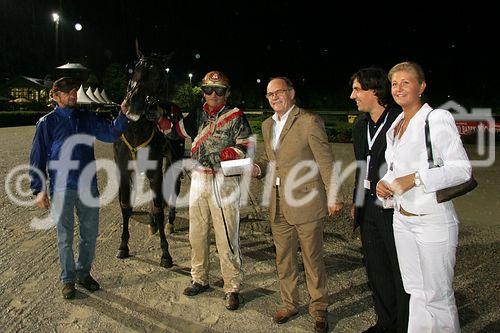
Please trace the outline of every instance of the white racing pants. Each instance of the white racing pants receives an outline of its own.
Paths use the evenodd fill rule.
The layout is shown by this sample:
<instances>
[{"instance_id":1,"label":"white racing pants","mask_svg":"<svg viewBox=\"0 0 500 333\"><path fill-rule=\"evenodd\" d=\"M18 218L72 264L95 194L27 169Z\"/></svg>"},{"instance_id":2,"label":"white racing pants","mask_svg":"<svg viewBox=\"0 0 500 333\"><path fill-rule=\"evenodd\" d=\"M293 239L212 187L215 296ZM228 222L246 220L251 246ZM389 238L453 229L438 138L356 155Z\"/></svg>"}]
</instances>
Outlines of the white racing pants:
<instances>
[{"instance_id":1,"label":"white racing pants","mask_svg":"<svg viewBox=\"0 0 500 333\"><path fill-rule=\"evenodd\" d=\"M209 266L210 220L212 220L222 276L224 283L224 292L239 292L242 279L241 260L239 238L239 208L240 198L239 177L225 177L221 174L210 174L192 171L189 206L189 237L191 248L191 275L193 281L204 285L209 284Z\"/></svg>"}]
</instances>

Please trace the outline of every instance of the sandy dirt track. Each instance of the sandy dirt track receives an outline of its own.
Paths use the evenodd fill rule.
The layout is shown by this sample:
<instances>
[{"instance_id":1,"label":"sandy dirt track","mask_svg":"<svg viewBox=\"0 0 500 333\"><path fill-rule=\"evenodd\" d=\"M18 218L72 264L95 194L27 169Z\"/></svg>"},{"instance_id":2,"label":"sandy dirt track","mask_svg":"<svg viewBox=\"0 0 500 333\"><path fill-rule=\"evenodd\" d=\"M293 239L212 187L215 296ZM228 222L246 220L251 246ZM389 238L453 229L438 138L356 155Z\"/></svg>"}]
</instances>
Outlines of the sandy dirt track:
<instances>
[{"instance_id":1,"label":"sandy dirt track","mask_svg":"<svg viewBox=\"0 0 500 333\"><path fill-rule=\"evenodd\" d=\"M121 235L121 217L116 200L101 209L100 228L93 273L103 289L93 294L79 288L76 299L68 301L61 298L55 229L35 230L29 226L32 218L43 216L43 212L33 207L20 207L8 199L4 185L7 173L17 165L27 163L34 130L34 126L0 129L0 261L0 332L305 332L312 331L313 321L307 313L306 291L303 274L300 280L300 293L303 306L298 317L283 325L272 324L271 316L280 304L279 290L274 263L274 252L266 221L259 221L254 218L265 216L265 211L256 213L252 206L242 208L241 241L244 269L243 306L233 313L225 309L217 255L214 243L211 247L211 291L190 299L181 293L189 283L190 249L188 238L187 209L180 209L176 223L177 232L168 239L175 265L172 269L164 269L158 265L160 258L160 245L158 236L149 236L144 216L134 217L131 223L131 259L121 260L115 258ZM475 191L454 201L462 222L457 259L455 286L458 307L463 332L500 332L499 254L500 246L500 203L499 186L500 162L496 161L492 167L475 169L474 173L480 185ZM373 324L375 319L371 298L363 266L359 236L351 232L348 209L344 209L342 215L328 221L325 232L325 259L329 276L328 287L330 294L329 320L331 332L360 332ZM333 144L337 159L352 162L352 146L348 144ZM96 147L97 157L112 159L111 145L98 143ZM261 184L256 180L252 185L252 192L258 199ZM472 157L476 157L473 146L468 148ZM351 193L352 186L345 186L345 194ZM181 191L187 191L188 176Z\"/></svg>"}]
</instances>

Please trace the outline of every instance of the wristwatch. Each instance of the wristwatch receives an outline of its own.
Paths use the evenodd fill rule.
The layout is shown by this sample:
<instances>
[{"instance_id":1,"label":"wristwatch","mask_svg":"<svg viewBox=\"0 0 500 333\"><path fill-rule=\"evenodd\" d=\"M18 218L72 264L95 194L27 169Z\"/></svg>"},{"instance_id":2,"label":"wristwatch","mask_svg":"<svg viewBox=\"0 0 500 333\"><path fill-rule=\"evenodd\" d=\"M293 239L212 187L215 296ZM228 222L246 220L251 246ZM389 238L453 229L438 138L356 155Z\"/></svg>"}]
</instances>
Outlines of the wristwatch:
<instances>
[{"instance_id":1,"label":"wristwatch","mask_svg":"<svg viewBox=\"0 0 500 333\"><path fill-rule=\"evenodd\" d=\"M418 171L415 172L414 181L414 185L417 187L421 185L422 184L420 176Z\"/></svg>"}]
</instances>

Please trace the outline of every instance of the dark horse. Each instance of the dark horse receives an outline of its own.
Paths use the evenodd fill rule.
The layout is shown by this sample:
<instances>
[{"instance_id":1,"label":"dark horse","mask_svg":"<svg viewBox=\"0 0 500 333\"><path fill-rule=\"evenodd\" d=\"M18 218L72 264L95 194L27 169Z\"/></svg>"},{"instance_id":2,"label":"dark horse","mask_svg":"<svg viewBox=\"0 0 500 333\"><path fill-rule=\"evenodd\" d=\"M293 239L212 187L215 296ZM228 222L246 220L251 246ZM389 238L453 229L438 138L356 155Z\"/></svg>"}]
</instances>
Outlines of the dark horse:
<instances>
[{"instance_id":1,"label":"dark horse","mask_svg":"<svg viewBox=\"0 0 500 333\"><path fill-rule=\"evenodd\" d=\"M162 254L160 266L167 268L174 266L169 252L169 248L164 229L164 199L162 193L164 148L166 143L164 136L157 130L155 117L150 117L151 113L158 112L157 105L166 74L165 69L166 61L165 56L154 54L147 57L142 54L137 47L138 59L135 64L134 72L128 84L127 93L122 106L126 111L127 117L132 120L119 141L114 144L114 157L120 171L119 198L123 220L123 228L120 246L116 257L122 259L130 256L128 244L129 238L129 220L133 213L133 206L131 202L132 172L129 168L129 162L135 160L141 149L149 148L148 161L156 161L156 169L146 171L146 176L149 181L150 189L154 194L154 198L150 208L150 229L151 233L159 232L161 243Z\"/></svg>"}]
</instances>

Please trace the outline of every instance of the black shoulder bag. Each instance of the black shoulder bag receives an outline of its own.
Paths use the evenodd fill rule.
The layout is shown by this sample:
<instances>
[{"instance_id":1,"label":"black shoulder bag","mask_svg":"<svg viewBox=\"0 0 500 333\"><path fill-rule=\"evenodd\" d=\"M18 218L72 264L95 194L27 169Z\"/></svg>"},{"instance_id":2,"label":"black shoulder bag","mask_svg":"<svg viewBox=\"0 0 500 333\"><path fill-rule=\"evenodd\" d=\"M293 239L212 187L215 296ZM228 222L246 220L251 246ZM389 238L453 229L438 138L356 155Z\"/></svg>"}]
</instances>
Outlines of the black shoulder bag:
<instances>
[{"instance_id":1,"label":"black shoulder bag","mask_svg":"<svg viewBox=\"0 0 500 333\"><path fill-rule=\"evenodd\" d=\"M436 191L436 198L438 203L446 202L457 197L465 194L471 191L478 186L477 182L471 173L471 178L467 181L461 184ZM430 134L429 125L429 117L430 113L435 110L431 110L428 114L425 121L425 136L429 169L433 168L440 167L439 165L435 165L433 157L431 138Z\"/></svg>"}]
</instances>

